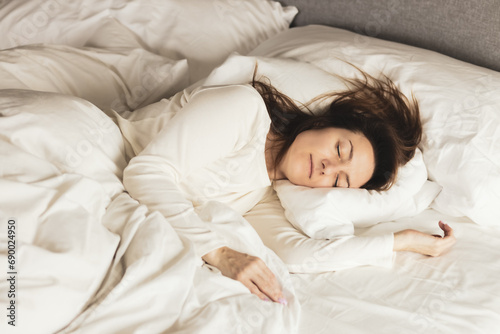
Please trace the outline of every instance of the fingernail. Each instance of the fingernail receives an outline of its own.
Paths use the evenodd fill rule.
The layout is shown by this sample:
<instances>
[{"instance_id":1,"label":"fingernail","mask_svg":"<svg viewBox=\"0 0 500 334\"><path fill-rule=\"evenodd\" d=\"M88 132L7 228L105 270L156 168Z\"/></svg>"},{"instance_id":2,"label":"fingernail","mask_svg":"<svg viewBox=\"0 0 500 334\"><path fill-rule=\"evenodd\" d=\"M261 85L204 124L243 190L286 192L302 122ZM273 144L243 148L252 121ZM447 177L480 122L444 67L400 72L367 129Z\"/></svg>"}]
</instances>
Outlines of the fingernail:
<instances>
[{"instance_id":1,"label":"fingernail","mask_svg":"<svg viewBox=\"0 0 500 334\"><path fill-rule=\"evenodd\" d=\"M270 299L266 297L267 298L262 299L265 301L271 302L270 301L272 300Z\"/></svg>"},{"instance_id":2,"label":"fingernail","mask_svg":"<svg viewBox=\"0 0 500 334\"><path fill-rule=\"evenodd\" d=\"M279 303L286 306L287 304L287 300L284 298L279 298L278 301Z\"/></svg>"}]
</instances>

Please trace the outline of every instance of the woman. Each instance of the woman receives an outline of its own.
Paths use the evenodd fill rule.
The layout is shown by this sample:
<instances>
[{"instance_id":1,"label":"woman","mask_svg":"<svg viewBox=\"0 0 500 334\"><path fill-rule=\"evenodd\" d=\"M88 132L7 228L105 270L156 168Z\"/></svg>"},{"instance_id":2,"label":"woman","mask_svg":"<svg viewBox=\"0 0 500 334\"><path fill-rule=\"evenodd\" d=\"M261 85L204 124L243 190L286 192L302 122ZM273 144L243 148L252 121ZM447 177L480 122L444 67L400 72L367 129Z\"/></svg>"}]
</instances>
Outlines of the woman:
<instances>
[{"instance_id":1,"label":"woman","mask_svg":"<svg viewBox=\"0 0 500 334\"><path fill-rule=\"evenodd\" d=\"M231 249L194 211L194 207L210 200L221 201L243 215L259 202L273 180L286 179L297 185L313 187L345 187L383 190L389 188L395 179L398 168L412 158L421 137L421 128L417 103L410 104L389 79L378 80L366 75L364 79L348 81L352 88L347 91L335 94L328 110L318 115L304 112L288 98L269 85L255 80L251 85L216 86L198 89L185 97L181 109L139 155L133 158L124 173L124 185L130 195L153 210L161 212L178 232L186 236L194 243L196 254L207 263L219 269L223 275L237 280L262 299L286 304L280 287L274 275L260 259ZM444 232L444 237L428 235L414 230L406 230L395 233L391 243L394 251L407 250L436 257L454 244L453 230L441 221L439 225Z\"/></svg>"}]
</instances>

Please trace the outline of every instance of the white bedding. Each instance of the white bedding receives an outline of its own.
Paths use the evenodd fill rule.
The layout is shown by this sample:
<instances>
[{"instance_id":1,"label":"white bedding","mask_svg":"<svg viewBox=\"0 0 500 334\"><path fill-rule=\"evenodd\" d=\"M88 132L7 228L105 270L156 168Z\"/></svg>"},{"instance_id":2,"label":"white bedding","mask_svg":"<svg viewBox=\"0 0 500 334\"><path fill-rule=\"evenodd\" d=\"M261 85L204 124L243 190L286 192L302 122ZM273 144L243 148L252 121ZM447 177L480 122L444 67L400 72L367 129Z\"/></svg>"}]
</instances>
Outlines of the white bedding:
<instances>
[{"instance_id":1,"label":"white bedding","mask_svg":"<svg viewBox=\"0 0 500 334\"><path fill-rule=\"evenodd\" d=\"M2 188L1 201L3 250L0 260L7 264L7 218L15 218L17 226L18 314L22 315L14 331L3 321L0 326L10 333L53 333L72 323L64 332L157 333L166 330L177 333L203 333L207 331L245 332L255 324L268 333L292 333L298 321L300 309L286 266L263 245L256 233L244 219L229 208L216 202L210 202L196 210L213 224L216 231L235 243L231 247L262 258L278 277L288 301L288 306L262 301L237 282L203 265L201 259L195 257L192 245L178 236L169 223L157 212L150 212L125 193L121 181L122 171L126 164L125 143L118 128L102 111L84 100L66 95L22 90L2 90L0 94L1 130ZM0 285L2 302L6 301L8 286L4 280Z\"/></svg>"},{"instance_id":2,"label":"white bedding","mask_svg":"<svg viewBox=\"0 0 500 334\"><path fill-rule=\"evenodd\" d=\"M478 226L466 218L452 218L429 209L416 216L378 224L372 227L356 229L356 236L376 235L412 227L428 233L439 233L436 222L443 219L455 229L457 242L451 251L440 257L434 258L407 252L395 253L392 268L366 266L331 272L307 273L309 263L328 260L329 254L319 251L313 259L305 260L301 267L289 265L289 270L303 272L292 274L292 282L301 305L301 317L298 333L381 333L448 333L497 333L500 320L500 249L498 245L500 238L500 229ZM300 242L300 234L285 218L278 198L273 194L261 202L245 217L257 230L266 243L266 234L273 233L278 241L288 240L289 243Z\"/></svg>"},{"instance_id":3,"label":"white bedding","mask_svg":"<svg viewBox=\"0 0 500 334\"><path fill-rule=\"evenodd\" d=\"M415 95L418 99L423 127L422 149L430 180L437 182L443 189L431 206L441 212L453 216L467 216L476 223L488 226L499 226L500 214L500 167L500 134L498 130L500 122L500 95L495 93L500 90L500 73L476 66L430 51L360 35L340 29L313 25L291 29L260 44L251 54L257 56L292 58L313 64L327 72L350 77L357 76L356 71L348 62L377 77L382 73L390 77L407 96Z\"/></svg>"},{"instance_id":4,"label":"white bedding","mask_svg":"<svg viewBox=\"0 0 500 334\"><path fill-rule=\"evenodd\" d=\"M490 206L498 196L499 171L498 148L498 95L491 93L500 86L500 74L454 62L436 56L425 60L425 53L408 53L407 47L394 44L382 54L375 39L364 43L341 31L322 31L314 41L306 31L291 38L290 31L263 42L288 26L297 10L282 7L271 1L260 7L257 0L249 0L241 7L232 0L220 0L203 3L205 16L200 17L192 6L176 12L167 11L176 1L159 8L160 0L124 1L66 2L54 0L41 4L26 0L0 5L0 31L7 33L1 48L36 42L66 44L24 47L22 52L0 50L0 69L12 76L0 88L21 88L29 90L0 90L0 268L7 264L8 219L16 219L17 318L15 327L8 325L6 316L0 322L0 333L333 333L498 333L500 318L500 237L498 207ZM392 268L365 266L336 271L318 270L318 264L334 255L318 252L302 263L289 263L279 258L308 239L288 222L279 200L273 191L243 218L219 203L211 202L196 209L239 250L261 257L279 278L289 305L261 301L239 283L223 276L194 256L192 245L177 234L163 216L149 211L123 192L122 172L134 150L122 135L127 133L126 121L115 123L105 114L121 119L106 108L115 106L122 117L143 127L143 133L150 136L177 111L175 104L182 94L144 108L141 115L123 111L168 97L206 75L232 52L246 53L258 45L253 56L296 58L299 62L277 60L262 62L261 73L286 84L282 88L300 102L331 89L339 89L338 80L314 80L317 72L338 67L338 55L349 56L354 63L368 70L385 70L407 91L413 87L422 103L428 134L424 139L424 159L430 165L429 176L446 190L437 203L417 216L397 219L354 230L357 236L375 236L408 228L439 234L437 221L444 220L456 231L457 243L451 251L436 259L402 251L394 255ZM459 188L455 180L465 172L445 159L465 141L471 148L487 143L473 168L489 168L484 176L476 176ZM213 84L247 82L256 58L233 55L224 68L212 73L207 82ZM456 70L475 87L473 95L459 96L466 86L456 83L450 97L460 97L458 102L438 96L456 77L421 82L418 69L442 70L443 65L448 74ZM166 69L154 84L141 74L151 64ZM0 280L0 305L4 313L10 299L8 281ZM476 188L461 206L455 195L471 189L473 180L486 184L490 187ZM182 26L182 20L196 20L204 30ZM449 106L456 116L450 125L444 121ZM160 34L156 28L169 19L173 21ZM456 138L440 133L440 128L457 132ZM325 43L324 36L335 36L339 43ZM150 27L143 23L154 12ZM468 167L466 160L457 160L459 166ZM47 60L30 63L34 56ZM211 50L204 58L199 49ZM171 44L160 45L169 35ZM317 66L312 72L305 61ZM30 89L69 94L34 92ZM76 49L86 44L94 49ZM12 54L23 55L13 62ZM494 115L488 119L476 115ZM220 18L214 26L213 16Z\"/></svg>"}]
</instances>

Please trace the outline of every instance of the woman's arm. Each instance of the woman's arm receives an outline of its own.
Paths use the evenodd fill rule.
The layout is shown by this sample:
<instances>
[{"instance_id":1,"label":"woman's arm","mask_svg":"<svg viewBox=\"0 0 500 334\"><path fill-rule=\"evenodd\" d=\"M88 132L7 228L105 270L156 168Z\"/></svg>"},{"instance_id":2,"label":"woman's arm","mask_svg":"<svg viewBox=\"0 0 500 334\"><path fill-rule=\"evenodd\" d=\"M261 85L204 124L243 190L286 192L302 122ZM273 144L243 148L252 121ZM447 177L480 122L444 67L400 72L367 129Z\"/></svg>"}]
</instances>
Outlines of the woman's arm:
<instances>
[{"instance_id":1,"label":"woman's arm","mask_svg":"<svg viewBox=\"0 0 500 334\"><path fill-rule=\"evenodd\" d=\"M231 250L223 252L226 242L211 229L209 224L201 220L194 210L193 203L180 188L180 184L191 174L217 160L226 157L235 151L254 135L255 127L262 127L262 122L266 122L267 112L258 108L266 108L258 93L248 86L229 86L208 88L195 93L189 98L187 103L168 123L149 145L137 156L132 159L124 172L124 185L129 194L152 211L158 211L163 214L176 230L192 241L196 254L220 269L222 273L247 285L248 280L255 282L263 293L276 301L282 297L279 285L267 266L260 271L244 269L252 268L251 263L256 261L244 262L234 259L240 259L247 255ZM232 276L226 268L232 268L237 265L239 269ZM265 285L257 276L267 277L272 275L273 279L267 280Z\"/></svg>"},{"instance_id":2,"label":"woman's arm","mask_svg":"<svg viewBox=\"0 0 500 334\"><path fill-rule=\"evenodd\" d=\"M343 236L327 240L310 238L303 234L291 225L283 214L283 209L276 195L272 195L252 209L245 217L256 230L266 246L273 250L286 264L290 272L301 273L314 273L341 270L365 265L369 265L389 268L392 264L394 251L413 251L428 255L441 254L454 244L453 231L448 227L441 225L446 234L443 238L412 230L407 230L395 233L390 233L374 236Z\"/></svg>"},{"instance_id":3,"label":"woman's arm","mask_svg":"<svg viewBox=\"0 0 500 334\"><path fill-rule=\"evenodd\" d=\"M392 233L370 237L343 236L328 240L310 238L299 231L285 218L283 207L274 192L254 207L245 217L259 234L265 245L274 251L286 264L290 272L299 273L314 273L341 270L366 265L388 267L392 266L394 238Z\"/></svg>"}]
</instances>

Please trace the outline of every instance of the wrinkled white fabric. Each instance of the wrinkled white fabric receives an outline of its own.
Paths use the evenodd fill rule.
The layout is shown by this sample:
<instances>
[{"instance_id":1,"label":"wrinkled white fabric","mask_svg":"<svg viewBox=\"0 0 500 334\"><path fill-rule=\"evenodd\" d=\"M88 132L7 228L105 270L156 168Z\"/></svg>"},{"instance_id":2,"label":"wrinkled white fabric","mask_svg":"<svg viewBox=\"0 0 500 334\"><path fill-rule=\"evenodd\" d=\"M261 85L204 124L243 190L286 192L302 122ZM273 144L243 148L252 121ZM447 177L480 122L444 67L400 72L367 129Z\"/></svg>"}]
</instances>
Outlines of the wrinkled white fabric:
<instances>
[{"instance_id":1,"label":"wrinkled white fabric","mask_svg":"<svg viewBox=\"0 0 500 334\"><path fill-rule=\"evenodd\" d=\"M0 261L7 264L7 242L12 241L7 234L7 218L16 219L16 235L17 307L18 321L15 328L7 327L7 321L0 322L1 333L53 333L64 326L80 313L87 302L99 288L113 258L120 238L102 225L102 218L109 203L123 191L121 180L122 171L126 164L123 139L118 128L104 113L88 102L74 97L50 93L16 90L2 90L0 94L0 190ZM7 299L7 282L3 279L0 283L0 303L2 307Z\"/></svg>"},{"instance_id":2,"label":"wrinkled white fabric","mask_svg":"<svg viewBox=\"0 0 500 334\"><path fill-rule=\"evenodd\" d=\"M436 221L443 220L454 229L458 241L451 250L438 257L431 257L408 252L399 252L395 254L393 267L389 269L371 266L359 267L341 271L316 274L293 274L292 280L302 307L302 319L299 329L300 334L317 333L371 333L375 334L398 333L420 334L433 333L453 334L460 333L497 333L500 320L500 282L498 278L500 274L500 230L493 227L480 226L465 217L457 218L446 216L434 210L429 209L414 217L378 224L372 227L358 230L357 235L364 236L382 234L408 228L417 228L428 233L441 233Z\"/></svg>"},{"instance_id":3,"label":"wrinkled white fabric","mask_svg":"<svg viewBox=\"0 0 500 334\"><path fill-rule=\"evenodd\" d=\"M76 48L71 46L42 44L36 45L22 46L6 50L0 50L0 75L3 79L0 83L0 89L25 89L60 93L80 97L94 104L102 110L107 111L112 108L117 111L133 110L141 106L156 102L162 98L169 97L187 85L188 66L186 60L173 60L157 55L138 47L129 47L112 50L92 48Z\"/></svg>"},{"instance_id":4,"label":"wrinkled white fabric","mask_svg":"<svg viewBox=\"0 0 500 334\"><path fill-rule=\"evenodd\" d=\"M101 33L100 27L112 17L117 20L142 40L146 48L157 54L176 60L187 59L189 64L189 80L193 83L203 78L232 52L247 53L269 37L287 29L298 11L294 6L283 7L278 1L256 0L219 0L215 1L195 0L186 1L170 0L91 0L84 1L64 0L33 1L35 0L4 1L0 7L0 31L4 32L4 37L0 41L0 49L36 43L55 43L80 47L96 32ZM109 44L114 44L113 39L108 39Z\"/></svg>"},{"instance_id":5,"label":"wrinkled white fabric","mask_svg":"<svg viewBox=\"0 0 500 334\"><path fill-rule=\"evenodd\" d=\"M270 333L295 333L300 317L300 309L287 269L279 258L265 247L255 232L239 213L219 202L209 202L197 207L197 214L234 248L262 258L275 274L288 301L288 306L262 301L239 282L226 277L202 264L190 240L179 234L162 214L138 203L125 192L121 180L122 171L126 164L125 143L117 126L96 107L81 99L65 95L40 92L11 90L0 92L0 156L3 162L0 172L0 261L7 264L7 220L16 219L17 263L18 278L16 290L17 322L13 328L4 321L0 323L2 333L121 333L204 333L217 330L227 333L261 333L262 329ZM0 304L6 306L9 283L4 279L0 284Z\"/></svg>"}]
</instances>

